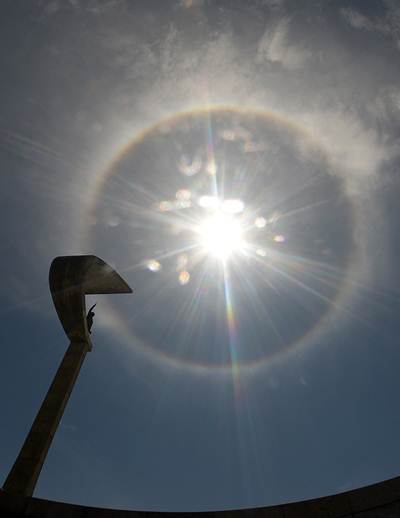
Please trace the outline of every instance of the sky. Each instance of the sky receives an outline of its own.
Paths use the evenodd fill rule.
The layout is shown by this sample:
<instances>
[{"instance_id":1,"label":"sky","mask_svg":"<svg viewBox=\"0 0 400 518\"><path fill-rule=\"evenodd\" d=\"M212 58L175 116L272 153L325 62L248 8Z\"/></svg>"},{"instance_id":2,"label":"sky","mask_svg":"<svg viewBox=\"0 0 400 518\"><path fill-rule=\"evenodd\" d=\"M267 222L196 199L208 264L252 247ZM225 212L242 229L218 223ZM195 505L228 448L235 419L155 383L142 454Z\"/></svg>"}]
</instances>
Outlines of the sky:
<instances>
[{"instance_id":1,"label":"sky","mask_svg":"<svg viewBox=\"0 0 400 518\"><path fill-rule=\"evenodd\" d=\"M134 290L132 295L89 296L87 303L97 303L92 335L93 349L87 356L36 487L35 496L93 506L164 511L193 511L267 506L341 492L399 475L400 450L398 313L400 288L399 261L400 7L396 0L367 1L221 0L103 0L3 0L0 21L0 204L2 219L0 316L2 405L0 435L0 478L4 482L68 344L51 302L47 271L54 256L94 253L116 269Z\"/></svg>"}]
</instances>

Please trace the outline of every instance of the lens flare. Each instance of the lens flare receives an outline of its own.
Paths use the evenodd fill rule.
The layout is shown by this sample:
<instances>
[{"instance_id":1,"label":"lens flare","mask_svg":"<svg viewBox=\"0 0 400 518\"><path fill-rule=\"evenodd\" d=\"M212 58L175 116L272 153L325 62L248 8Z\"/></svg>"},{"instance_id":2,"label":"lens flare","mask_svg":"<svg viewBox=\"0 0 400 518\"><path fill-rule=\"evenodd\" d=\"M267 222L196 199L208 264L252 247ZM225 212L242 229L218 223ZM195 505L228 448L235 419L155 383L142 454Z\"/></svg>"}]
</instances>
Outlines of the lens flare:
<instances>
[{"instance_id":1,"label":"lens flare","mask_svg":"<svg viewBox=\"0 0 400 518\"><path fill-rule=\"evenodd\" d=\"M257 217L254 223L255 227L261 229L265 227L267 223L267 220L263 217Z\"/></svg>"},{"instance_id":2,"label":"lens flare","mask_svg":"<svg viewBox=\"0 0 400 518\"><path fill-rule=\"evenodd\" d=\"M310 135L276 115L260 113L256 110L224 107L208 107L201 110L179 114L144 130L117 155L101 177L95 191L88 220L100 222L84 234L96 248L103 246L108 250L119 250L122 242L132 270L139 266L149 272L138 279L140 299L134 308L139 316L133 320L129 309L121 320L124 336L160 360L206 373L215 368L220 372L233 373L236 387L238 370L266 365L275 358L282 358L302 344L315 343L348 300L351 286L349 281L356 250L353 238L355 216L351 202L342 192L342 183L324 171L325 159L321 159L322 172L314 179L314 173L302 161L295 178L289 168L274 167L282 160L297 158L299 141L307 141ZM154 327L153 309L165 308L165 302L169 306L162 321ZM318 200L326 191L328 200L340 193L340 205ZM173 329L176 337L166 348L164 331ZM146 178L133 165L138 156L142 157ZM330 229L333 218L337 218L335 240L324 229ZM131 243L121 238L128 226L133 229ZM169 156L167 171L154 157ZM104 221L103 214L119 216L118 224L109 218ZM299 315L305 323L292 325ZM213 332L213 342L207 339ZM125 182L117 185L116 178Z\"/></svg>"},{"instance_id":3,"label":"lens flare","mask_svg":"<svg viewBox=\"0 0 400 518\"><path fill-rule=\"evenodd\" d=\"M198 203L201 208L205 209L214 210L218 209L221 203L221 201L216 197L214 196L204 195L199 198Z\"/></svg>"},{"instance_id":4,"label":"lens flare","mask_svg":"<svg viewBox=\"0 0 400 518\"><path fill-rule=\"evenodd\" d=\"M185 271L180 272L178 279L180 285L185 285L189 282L190 278L190 274L189 272L184 270Z\"/></svg>"},{"instance_id":5,"label":"lens flare","mask_svg":"<svg viewBox=\"0 0 400 518\"><path fill-rule=\"evenodd\" d=\"M153 272L157 272L161 270L162 266L161 265L158 261L154 259L150 259L150 260L145 261L145 265L149 270Z\"/></svg>"},{"instance_id":6,"label":"lens flare","mask_svg":"<svg viewBox=\"0 0 400 518\"><path fill-rule=\"evenodd\" d=\"M213 216L206 220L200 225L198 230L200 235L201 244L207 253L224 261L234 252L242 251L244 247L244 243L242 235L243 231L239 221L231 216L218 211Z\"/></svg>"},{"instance_id":7,"label":"lens flare","mask_svg":"<svg viewBox=\"0 0 400 518\"><path fill-rule=\"evenodd\" d=\"M222 209L224 213L231 214L238 214L244 211L244 204L241 200L237 199L230 199L228 200L223 201L222 205Z\"/></svg>"}]
</instances>

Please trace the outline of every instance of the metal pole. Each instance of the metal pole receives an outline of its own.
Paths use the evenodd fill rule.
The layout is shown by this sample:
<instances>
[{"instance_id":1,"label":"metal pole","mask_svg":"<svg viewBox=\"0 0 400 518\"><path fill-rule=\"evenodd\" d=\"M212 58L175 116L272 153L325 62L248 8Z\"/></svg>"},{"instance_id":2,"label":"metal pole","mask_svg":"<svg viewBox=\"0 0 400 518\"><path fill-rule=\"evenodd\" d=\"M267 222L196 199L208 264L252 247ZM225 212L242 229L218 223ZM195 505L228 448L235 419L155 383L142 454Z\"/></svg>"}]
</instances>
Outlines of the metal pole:
<instances>
[{"instance_id":1,"label":"metal pole","mask_svg":"<svg viewBox=\"0 0 400 518\"><path fill-rule=\"evenodd\" d=\"M89 347L87 342L71 342L66 352L44 400L15 462L4 484L3 489L7 493L18 496L32 496L34 490L49 448L63 414L76 380Z\"/></svg>"}]
</instances>

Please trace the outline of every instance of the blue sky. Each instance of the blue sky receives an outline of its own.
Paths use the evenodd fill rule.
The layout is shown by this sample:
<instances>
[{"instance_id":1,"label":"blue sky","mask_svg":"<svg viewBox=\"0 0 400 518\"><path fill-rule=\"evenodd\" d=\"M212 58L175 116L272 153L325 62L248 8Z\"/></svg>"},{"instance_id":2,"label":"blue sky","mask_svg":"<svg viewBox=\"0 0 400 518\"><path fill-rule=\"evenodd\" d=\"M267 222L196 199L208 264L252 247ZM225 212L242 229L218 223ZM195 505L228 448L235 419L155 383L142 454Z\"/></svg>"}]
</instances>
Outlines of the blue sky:
<instances>
[{"instance_id":1,"label":"blue sky","mask_svg":"<svg viewBox=\"0 0 400 518\"><path fill-rule=\"evenodd\" d=\"M221 1L31 1L3 1L0 25L2 84L0 92L0 196L2 212L0 334L4 350L0 379L3 397L0 433L0 475L4 481L68 344L52 305L47 278L51 260L58 255L94 253L114 266L133 288L133 296L97 296L92 352L87 357L37 485L35 496L96 506L162 510L200 510L269 505L335 493L398 475L400 419L397 410L399 350L397 336L400 281L398 271L400 76L400 10L397 1L296 2L287 0ZM222 202L237 199L243 205L231 218L243 225L243 242L224 263L204 250L202 222L215 216L209 197Z\"/></svg>"}]
</instances>

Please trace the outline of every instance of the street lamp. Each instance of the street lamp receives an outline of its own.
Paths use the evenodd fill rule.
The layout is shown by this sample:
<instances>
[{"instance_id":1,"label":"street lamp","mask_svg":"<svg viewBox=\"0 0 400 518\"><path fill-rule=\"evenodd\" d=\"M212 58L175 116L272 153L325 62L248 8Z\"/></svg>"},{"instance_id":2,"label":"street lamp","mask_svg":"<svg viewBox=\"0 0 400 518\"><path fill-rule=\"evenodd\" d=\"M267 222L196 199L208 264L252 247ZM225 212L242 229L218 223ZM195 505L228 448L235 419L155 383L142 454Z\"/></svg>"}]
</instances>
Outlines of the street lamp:
<instances>
[{"instance_id":1,"label":"street lamp","mask_svg":"<svg viewBox=\"0 0 400 518\"><path fill-rule=\"evenodd\" d=\"M70 344L61 363L17 458L3 486L4 492L21 497L32 496L37 481L48 451L60 421L87 352L92 350L90 331L86 314L85 295L94 294L132 293L131 289L116 271L96 256L90 255L56 257L50 267L49 279L50 289L55 307L64 330L70 340Z\"/></svg>"}]
</instances>

